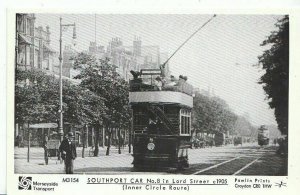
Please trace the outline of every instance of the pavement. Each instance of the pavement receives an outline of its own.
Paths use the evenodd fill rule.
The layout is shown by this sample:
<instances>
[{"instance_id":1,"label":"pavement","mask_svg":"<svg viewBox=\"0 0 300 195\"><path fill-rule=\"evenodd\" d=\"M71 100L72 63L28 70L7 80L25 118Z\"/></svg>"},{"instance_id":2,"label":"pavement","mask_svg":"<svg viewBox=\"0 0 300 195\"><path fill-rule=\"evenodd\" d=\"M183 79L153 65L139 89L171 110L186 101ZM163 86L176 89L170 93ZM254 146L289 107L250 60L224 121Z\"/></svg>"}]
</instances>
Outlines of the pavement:
<instances>
[{"instance_id":1,"label":"pavement","mask_svg":"<svg viewBox=\"0 0 300 195\"><path fill-rule=\"evenodd\" d=\"M128 152L128 148L124 148L121 150L122 154L118 154L118 148L111 148L109 157L105 155L106 151L106 148L99 147L99 157L89 157L89 148L85 148L85 158L82 158L82 148L77 148L77 157L74 164L74 170L76 173L76 169L87 169L90 167L99 167L104 168L108 171L116 170L117 172L121 168L126 168L130 169L133 158ZM64 173L64 164L59 161L56 157L50 157L47 165L45 164L44 155L44 148L30 148L30 159L27 163L27 148L21 148L15 147L15 173L34 173L38 174L45 173L49 174L53 173L57 174L58 173Z\"/></svg>"},{"instance_id":2,"label":"pavement","mask_svg":"<svg viewBox=\"0 0 300 195\"><path fill-rule=\"evenodd\" d=\"M287 175L287 160L276 154L277 146L260 147L255 144L243 144L243 146L237 146L229 145L222 147L218 147L191 149L189 151L189 161L190 167L184 170L166 171L159 172L159 174L187 174L222 175L230 175L234 174L243 175ZM128 153L128 148L126 147L121 150L121 154L118 154L118 149L114 147L111 148L109 157L105 155L106 149L101 147L99 148L99 157L89 157L89 148L85 149L85 158L81 158L82 152L82 148L77 148L77 157L74 164L74 172L77 174L145 174L145 172L134 172L132 164L133 159L132 155ZM31 148L30 153L30 162L27 162L27 148L19 148L15 147L15 173L32 173L41 174L43 173L64 174L64 164L60 162L57 158L51 157L47 166L43 156L44 152L43 148ZM157 174L157 172L147 172L147 174Z\"/></svg>"}]
</instances>

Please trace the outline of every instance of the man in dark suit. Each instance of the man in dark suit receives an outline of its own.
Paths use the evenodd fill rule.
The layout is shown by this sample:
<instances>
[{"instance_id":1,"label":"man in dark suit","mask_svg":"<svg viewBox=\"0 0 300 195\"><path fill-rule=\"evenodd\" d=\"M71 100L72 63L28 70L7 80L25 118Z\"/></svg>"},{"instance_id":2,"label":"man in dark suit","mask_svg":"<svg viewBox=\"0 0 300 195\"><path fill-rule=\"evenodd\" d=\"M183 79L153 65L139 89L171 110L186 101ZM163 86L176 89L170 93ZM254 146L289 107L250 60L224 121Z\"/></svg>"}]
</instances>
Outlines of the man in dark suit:
<instances>
[{"instance_id":1,"label":"man in dark suit","mask_svg":"<svg viewBox=\"0 0 300 195\"><path fill-rule=\"evenodd\" d=\"M66 174L73 174L73 165L74 161L77 156L75 142L72 140L73 134L72 132L69 132L67 136L62 142L59 148L59 149L61 156L65 163L65 168Z\"/></svg>"}]
</instances>

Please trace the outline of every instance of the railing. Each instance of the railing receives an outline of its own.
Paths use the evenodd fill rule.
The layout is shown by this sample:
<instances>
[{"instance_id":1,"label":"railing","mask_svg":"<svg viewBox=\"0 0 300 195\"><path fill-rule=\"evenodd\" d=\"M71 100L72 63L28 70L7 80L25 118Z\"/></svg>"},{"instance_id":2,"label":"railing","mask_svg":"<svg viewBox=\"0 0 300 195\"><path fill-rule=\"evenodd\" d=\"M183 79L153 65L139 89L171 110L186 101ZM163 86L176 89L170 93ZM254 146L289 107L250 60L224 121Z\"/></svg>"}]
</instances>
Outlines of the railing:
<instances>
[{"instance_id":1,"label":"railing","mask_svg":"<svg viewBox=\"0 0 300 195\"><path fill-rule=\"evenodd\" d=\"M162 87L161 88L154 84L145 84L141 78L139 78L137 79L130 80L129 85L130 83L130 90L131 92L146 91L172 91L181 92L189 95L193 95L193 86L184 81L178 81L175 85L171 85L167 83L162 83Z\"/></svg>"}]
</instances>

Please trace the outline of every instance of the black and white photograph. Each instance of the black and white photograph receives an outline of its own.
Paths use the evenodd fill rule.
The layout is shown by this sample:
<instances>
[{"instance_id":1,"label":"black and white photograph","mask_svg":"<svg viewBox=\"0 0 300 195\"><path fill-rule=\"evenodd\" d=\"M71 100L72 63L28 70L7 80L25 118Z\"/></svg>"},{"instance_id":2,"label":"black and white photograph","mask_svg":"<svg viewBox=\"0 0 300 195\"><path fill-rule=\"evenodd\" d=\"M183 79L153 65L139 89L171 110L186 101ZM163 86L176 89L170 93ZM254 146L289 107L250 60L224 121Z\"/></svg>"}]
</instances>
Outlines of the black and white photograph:
<instances>
[{"instance_id":1,"label":"black and white photograph","mask_svg":"<svg viewBox=\"0 0 300 195\"><path fill-rule=\"evenodd\" d=\"M14 136L14 158L13 169L16 174L130 175L189 175L280 176L288 176L289 94L289 22L290 16L286 14L107 14L89 12L85 13L17 12L15 16L14 73L14 122L13 126Z\"/></svg>"}]
</instances>

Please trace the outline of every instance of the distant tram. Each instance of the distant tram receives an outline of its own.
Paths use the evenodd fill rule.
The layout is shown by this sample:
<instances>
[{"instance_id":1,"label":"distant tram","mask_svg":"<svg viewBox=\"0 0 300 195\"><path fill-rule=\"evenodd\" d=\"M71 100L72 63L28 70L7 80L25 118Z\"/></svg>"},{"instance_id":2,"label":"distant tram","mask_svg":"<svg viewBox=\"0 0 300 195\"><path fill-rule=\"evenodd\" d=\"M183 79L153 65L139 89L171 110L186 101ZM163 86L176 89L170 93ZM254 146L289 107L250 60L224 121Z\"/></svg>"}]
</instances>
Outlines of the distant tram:
<instances>
[{"instance_id":1,"label":"distant tram","mask_svg":"<svg viewBox=\"0 0 300 195\"><path fill-rule=\"evenodd\" d=\"M269 143L269 131L265 125L261 125L261 126L258 130L258 145L262 146L264 145L268 145Z\"/></svg>"},{"instance_id":2,"label":"distant tram","mask_svg":"<svg viewBox=\"0 0 300 195\"><path fill-rule=\"evenodd\" d=\"M169 85L166 83L161 86L159 84L155 85L156 80L160 81L161 69L145 69L138 72L139 78L137 77L130 81L130 87L129 100L132 110L133 119L132 124L134 136L133 141L133 165L137 170L146 169L175 168L181 169L189 167L188 160L188 148L191 148L191 115L193 104L193 99L192 94L193 90L191 85L182 80L173 85Z\"/></svg>"}]
</instances>

